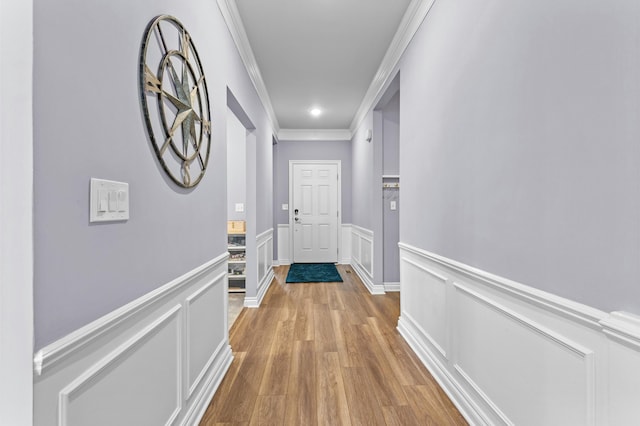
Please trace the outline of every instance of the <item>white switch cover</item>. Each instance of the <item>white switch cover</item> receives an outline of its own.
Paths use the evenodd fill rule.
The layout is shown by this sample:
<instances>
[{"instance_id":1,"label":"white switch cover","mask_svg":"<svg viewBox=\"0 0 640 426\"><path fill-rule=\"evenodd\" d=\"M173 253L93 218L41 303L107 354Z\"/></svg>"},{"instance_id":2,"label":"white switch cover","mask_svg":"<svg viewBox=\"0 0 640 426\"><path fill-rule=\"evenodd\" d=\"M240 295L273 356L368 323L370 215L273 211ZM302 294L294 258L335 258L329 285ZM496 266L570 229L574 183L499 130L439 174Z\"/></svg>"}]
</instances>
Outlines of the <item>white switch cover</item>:
<instances>
[{"instance_id":1,"label":"white switch cover","mask_svg":"<svg viewBox=\"0 0 640 426\"><path fill-rule=\"evenodd\" d=\"M235 212L244 212L244 204L242 203L236 203L235 206Z\"/></svg>"},{"instance_id":2,"label":"white switch cover","mask_svg":"<svg viewBox=\"0 0 640 426\"><path fill-rule=\"evenodd\" d=\"M397 201L391 201L390 204L390 210L396 210L397 207L396 202Z\"/></svg>"},{"instance_id":3,"label":"white switch cover","mask_svg":"<svg viewBox=\"0 0 640 426\"><path fill-rule=\"evenodd\" d=\"M288 211L289 207L288 204L282 204L282 210L284 211Z\"/></svg>"},{"instance_id":4,"label":"white switch cover","mask_svg":"<svg viewBox=\"0 0 640 426\"><path fill-rule=\"evenodd\" d=\"M129 219L129 184L127 183L91 178L90 187L90 222L124 221Z\"/></svg>"}]
</instances>

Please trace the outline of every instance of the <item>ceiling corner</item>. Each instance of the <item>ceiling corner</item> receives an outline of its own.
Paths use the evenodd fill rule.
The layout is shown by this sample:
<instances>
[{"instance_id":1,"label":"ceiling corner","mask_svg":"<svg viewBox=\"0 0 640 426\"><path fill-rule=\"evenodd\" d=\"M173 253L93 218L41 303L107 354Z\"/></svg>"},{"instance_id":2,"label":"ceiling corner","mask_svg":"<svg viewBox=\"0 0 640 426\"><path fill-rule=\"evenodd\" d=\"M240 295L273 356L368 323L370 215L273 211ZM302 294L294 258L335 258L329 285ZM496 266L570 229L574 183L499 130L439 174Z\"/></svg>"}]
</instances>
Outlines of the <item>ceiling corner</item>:
<instances>
[{"instance_id":1,"label":"ceiling corner","mask_svg":"<svg viewBox=\"0 0 640 426\"><path fill-rule=\"evenodd\" d=\"M235 0L217 0L218 6L237 48L247 72L262 103L272 125L274 134L279 134L280 130L279 124L269 95L249 41L236 5Z\"/></svg>"},{"instance_id":2,"label":"ceiling corner","mask_svg":"<svg viewBox=\"0 0 640 426\"><path fill-rule=\"evenodd\" d=\"M278 133L278 140L281 141L350 141L354 134L348 129L281 129Z\"/></svg>"},{"instance_id":3,"label":"ceiling corner","mask_svg":"<svg viewBox=\"0 0 640 426\"><path fill-rule=\"evenodd\" d=\"M410 42L429 12L436 0L412 0L408 7L383 59L362 101L350 126L351 133L354 134L358 127L362 122L368 113L373 108L383 89L393 75L399 61Z\"/></svg>"}]
</instances>

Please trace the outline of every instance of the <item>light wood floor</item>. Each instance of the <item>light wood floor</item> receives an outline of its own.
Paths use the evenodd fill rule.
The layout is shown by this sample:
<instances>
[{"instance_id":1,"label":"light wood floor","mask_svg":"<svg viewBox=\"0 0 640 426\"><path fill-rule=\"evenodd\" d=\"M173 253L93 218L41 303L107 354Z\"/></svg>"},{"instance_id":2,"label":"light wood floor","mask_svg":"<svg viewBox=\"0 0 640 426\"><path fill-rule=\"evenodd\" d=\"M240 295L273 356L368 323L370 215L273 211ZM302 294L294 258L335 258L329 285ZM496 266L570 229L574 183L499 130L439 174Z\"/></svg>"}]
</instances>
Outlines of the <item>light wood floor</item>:
<instances>
[{"instance_id":1,"label":"light wood floor","mask_svg":"<svg viewBox=\"0 0 640 426\"><path fill-rule=\"evenodd\" d=\"M399 313L399 293L372 297L349 266L338 266L345 283L284 284L288 267L276 267L276 279L258 309L243 309L229 333L235 359L201 421L202 425L462 425L466 422L395 329Z\"/></svg>"}]
</instances>

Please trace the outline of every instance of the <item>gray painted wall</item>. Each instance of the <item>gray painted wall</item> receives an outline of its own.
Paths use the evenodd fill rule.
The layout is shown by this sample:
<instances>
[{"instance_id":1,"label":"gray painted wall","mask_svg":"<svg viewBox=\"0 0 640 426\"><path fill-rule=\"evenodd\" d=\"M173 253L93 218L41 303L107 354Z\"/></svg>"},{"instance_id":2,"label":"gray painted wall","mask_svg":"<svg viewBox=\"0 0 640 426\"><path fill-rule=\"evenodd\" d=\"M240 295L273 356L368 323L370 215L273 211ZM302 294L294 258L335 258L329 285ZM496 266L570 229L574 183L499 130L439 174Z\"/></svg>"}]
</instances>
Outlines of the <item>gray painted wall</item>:
<instances>
[{"instance_id":1,"label":"gray painted wall","mask_svg":"<svg viewBox=\"0 0 640 426\"><path fill-rule=\"evenodd\" d=\"M276 199L272 204L272 216L274 219L273 226L274 230L273 237L273 260L279 259L278 254L278 239L277 224L278 212L281 208L281 204L278 204ZM274 142L272 148L272 159L274 166L272 169L272 179L275 185L274 192L274 196L277 197L278 190L279 162L279 144Z\"/></svg>"},{"instance_id":2,"label":"gray painted wall","mask_svg":"<svg viewBox=\"0 0 640 426\"><path fill-rule=\"evenodd\" d=\"M275 227L279 224L289 224L289 211L282 211L281 205L289 203L289 160L341 160L342 170L341 174L342 214L342 223L351 223L352 217L352 205L351 196L352 192L351 147L350 141L279 141L277 147L277 161L275 174L277 179L275 186L275 202L276 220Z\"/></svg>"},{"instance_id":3,"label":"gray painted wall","mask_svg":"<svg viewBox=\"0 0 640 426\"><path fill-rule=\"evenodd\" d=\"M395 188L385 188L383 192L382 208L383 212L383 281L389 283L396 283L400 281L400 270L399 249L398 245L399 237L400 199L399 201L400 190ZM383 175L399 175L400 111L400 95L399 90L381 110L383 141ZM396 210L391 210L391 202L396 202ZM395 183L399 181L394 179L384 181L390 183Z\"/></svg>"},{"instance_id":4,"label":"gray painted wall","mask_svg":"<svg viewBox=\"0 0 640 426\"><path fill-rule=\"evenodd\" d=\"M55 1L34 0L34 188L35 268L34 297L36 350L113 310L153 290L226 251L226 91L229 86L255 125L256 148L261 155L251 187L260 184L255 208L261 208L255 233L271 228L270 154L272 129L215 2L198 0L187 3L174 0L143 0L133 3L123 0L85 3L68 0ZM174 14L187 27L198 49L207 77L212 106L213 146L207 174L198 187L189 191L179 189L164 176L145 133L138 98L138 57L143 31L153 17L163 13ZM88 225L89 177L118 180L130 183L131 219L124 223Z\"/></svg>"},{"instance_id":5,"label":"gray painted wall","mask_svg":"<svg viewBox=\"0 0 640 426\"><path fill-rule=\"evenodd\" d=\"M246 138L247 130L230 109L227 112L227 214L228 220L246 220L246 210L241 212L237 212L235 208L238 203L243 204L246 209Z\"/></svg>"},{"instance_id":6,"label":"gray painted wall","mask_svg":"<svg viewBox=\"0 0 640 426\"><path fill-rule=\"evenodd\" d=\"M373 222L371 216L371 212L373 208L373 187L374 183L373 164L374 158L373 141L367 142L365 138L368 130L373 128L373 114L371 111L365 118L359 128L357 129L351 142L352 152L352 223L366 229L372 230Z\"/></svg>"},{"instance_id":7,"label":"gray painted wall","mask_svg":"<svg viewBox=\"0 0 640 426\"><path fill-rule=\"evenodd\" d=\"M437 1L401 61L401 126L400 167L404 208L401 213L401 241L511 279L606 311L624 310L640 314L640 101L640 52L637 47L640 2L579 0L528 2ZM354 216L360 217L360 210L354 205ZM361 180L354 177L354 188Z\"/></svg>"},{"instance_id":8,"label":"gray painted wall","mask_svg":"<svg viewBox=\"0 0 640 426\"><path fill-rule=\"evenodd\" d=\"M399 175L399 141L400 103L399 99L400 95L399 90L382 109L383 131L383 175Z\"/></svg>"}]
</instances>

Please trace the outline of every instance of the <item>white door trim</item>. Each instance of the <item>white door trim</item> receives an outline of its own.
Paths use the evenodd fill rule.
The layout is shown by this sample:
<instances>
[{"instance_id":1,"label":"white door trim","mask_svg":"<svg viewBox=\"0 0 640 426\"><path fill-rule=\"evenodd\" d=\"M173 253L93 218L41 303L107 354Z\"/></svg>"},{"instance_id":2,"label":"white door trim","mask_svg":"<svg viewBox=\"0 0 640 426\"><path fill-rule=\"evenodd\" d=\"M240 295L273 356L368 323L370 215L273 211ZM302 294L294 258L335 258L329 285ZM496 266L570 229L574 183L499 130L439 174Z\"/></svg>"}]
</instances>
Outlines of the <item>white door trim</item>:
<instances>
[{"instance_id":1,"label":"white door trim","mask_svg":"<svg viewBox=\"0 0 640 426\"><path fill-rule=\"evenodd\" d=\"M341 160L289 160L289 228L291 231L289 237L290 256L292 264L293 262L295 249L294 244L293 225L294 227L293 218L292 200L293 198L293 169L294 165L305 165L303 164L320 165L325 164L337 166L338 173L337 194L337 205L338 211L337 230L337 245L338 249L337 258L339 263L342 250L342 219L341 196L341 179L342 173L341 164Z\"/></svg>"},{"instance_id":2,"label":"white door trim","mask_svg":"<svg viewBox=\"0 0 640 426\"><path fill-rule=\"evenodd\" d=\"M0 197L0 318L0 378L0 424L32 424L33 386L33 252L34 248L33 237L33 0L9 0L0 4L0 94Z\"/></svg>"}]
</instances>

